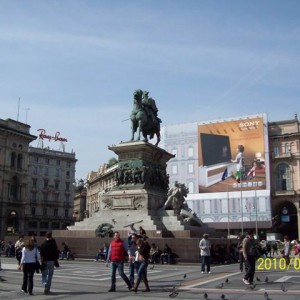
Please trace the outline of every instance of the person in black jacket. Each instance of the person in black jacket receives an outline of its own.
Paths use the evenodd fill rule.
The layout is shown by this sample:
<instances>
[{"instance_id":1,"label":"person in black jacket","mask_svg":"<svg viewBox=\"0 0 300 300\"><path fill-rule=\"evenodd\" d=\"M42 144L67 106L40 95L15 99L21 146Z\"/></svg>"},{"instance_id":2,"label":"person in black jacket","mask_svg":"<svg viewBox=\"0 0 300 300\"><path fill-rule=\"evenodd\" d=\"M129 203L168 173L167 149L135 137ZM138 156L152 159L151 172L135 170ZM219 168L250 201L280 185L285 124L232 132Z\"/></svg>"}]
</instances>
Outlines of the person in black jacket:
<instances>
[{"instance_id":1,"label":"person in black jacket","mask_svg":"<svg viewBox=\"0 0 300 300\"><path fill-rule=\"evenodd\" d=\"M40 252L41 256L43 270L42 271L42 282L44 286L44 294L49 294L51 286L55 263L59 257L59 253L57 245L55 239L52 238L52 233L47 231L46 236L46 240L42 243Z\"/></svg>"}]
</instances>

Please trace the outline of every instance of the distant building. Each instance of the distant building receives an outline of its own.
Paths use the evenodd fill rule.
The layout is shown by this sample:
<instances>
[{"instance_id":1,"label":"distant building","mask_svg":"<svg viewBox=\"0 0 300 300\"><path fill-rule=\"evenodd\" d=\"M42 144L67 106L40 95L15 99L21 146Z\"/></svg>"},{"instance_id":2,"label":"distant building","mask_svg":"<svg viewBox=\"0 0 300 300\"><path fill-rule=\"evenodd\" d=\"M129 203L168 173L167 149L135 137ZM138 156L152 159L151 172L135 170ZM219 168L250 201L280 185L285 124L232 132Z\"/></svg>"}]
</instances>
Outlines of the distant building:
<instances>
[{"instance_id":1,"label":"distant building","mask_svg":"<svg viewBox=\"0 0 300 300\"><path fill-rule=\"evenodd\" d=\"M44 235L48 230L66 229L66 227L74 223L73 213L74 197L75 168L76 162L75 153L70 153L53 150L46 148L41 148L29 147L29 170L30 178L28 183L29 191L29 198L25 207L25 226L24 231L26 234L35 232L39 235Z\"/></svg>"}]
</instances>

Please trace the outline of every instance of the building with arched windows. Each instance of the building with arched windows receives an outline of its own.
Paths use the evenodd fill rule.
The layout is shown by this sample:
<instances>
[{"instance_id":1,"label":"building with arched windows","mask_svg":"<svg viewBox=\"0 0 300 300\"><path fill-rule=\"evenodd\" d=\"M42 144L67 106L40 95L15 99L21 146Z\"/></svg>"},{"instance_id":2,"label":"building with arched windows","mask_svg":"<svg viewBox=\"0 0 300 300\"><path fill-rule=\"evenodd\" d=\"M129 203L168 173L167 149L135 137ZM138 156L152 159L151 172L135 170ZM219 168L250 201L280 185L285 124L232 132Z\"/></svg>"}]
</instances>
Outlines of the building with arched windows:
<instances>
[{"instance_id":1,"label":"building with arched windows","mask_svg":"<svg viewBox=\"0 0 300 300\"><path fill-rule=\"evenodd\" d=\"M29 176L28 169L29 156L28 151L29 147L29 143L35 140L36 136L30 134L30 126L26 124L10 119L4 120L0 119L0 236L4 236L8 232L20 232L24 226L24 204L28 195L28 180Z\"/></svg>"},{"instance_id":2,"label":"building with arched windows","mask_svg":"<svg viewBox=\"0 0 300 300\"><path fill-rule=\"evenodd\" d=\"M296 114L293 120L284 120L269 123L269 135L270 155L271 165L270 163L271 179L272 202L273 224L274 231L284 234L289 233L293 236L290 238L298 238L300 232L299 203L300 199L299 195L300 191L300 139L299 122Z\"/></svg>"}]
</instances>

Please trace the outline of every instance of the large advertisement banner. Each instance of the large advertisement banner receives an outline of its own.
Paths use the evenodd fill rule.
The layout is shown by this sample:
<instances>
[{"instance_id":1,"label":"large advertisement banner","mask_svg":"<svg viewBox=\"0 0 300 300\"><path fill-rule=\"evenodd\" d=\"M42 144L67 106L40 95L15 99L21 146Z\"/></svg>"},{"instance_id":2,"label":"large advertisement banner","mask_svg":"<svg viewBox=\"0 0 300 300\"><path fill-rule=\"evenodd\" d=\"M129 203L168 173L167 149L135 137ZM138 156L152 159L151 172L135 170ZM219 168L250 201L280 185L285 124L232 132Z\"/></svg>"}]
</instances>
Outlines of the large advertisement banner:
<instances>
[{"instance_id":1,"label":"large advertisement banner","mask_svg":"<svg viewBox=\"0 0 300 300\"><path fill-rule=\"evenodd\" d=\"M246 118L220 122L212 122L198 125L199 188L199 193L224 192L236 191L242 188L244 190L258 190L269 189L268 177L269 161L266 156L267 150L267 142L266 135L267 121L260 117Z\"/></svg>"}]
</instances>

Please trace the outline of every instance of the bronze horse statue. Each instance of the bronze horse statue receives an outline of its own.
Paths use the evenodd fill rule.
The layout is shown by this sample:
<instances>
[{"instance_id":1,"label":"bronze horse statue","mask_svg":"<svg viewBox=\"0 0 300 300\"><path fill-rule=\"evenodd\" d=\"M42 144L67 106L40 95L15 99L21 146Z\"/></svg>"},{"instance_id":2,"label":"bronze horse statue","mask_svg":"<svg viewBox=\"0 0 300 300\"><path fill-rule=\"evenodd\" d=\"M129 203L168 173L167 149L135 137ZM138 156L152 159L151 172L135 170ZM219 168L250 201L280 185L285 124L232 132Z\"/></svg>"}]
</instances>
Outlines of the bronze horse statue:
<instances>
[{"instance_id":1,"label":"bronze horse statue","mask_svg":"<svg viewBox=\"0 0 300 300\"><path fill-rule=\"evenodd\" d=\"M135 132L138 132L137 140L140 140L141 132L145 142L148 142L148 135L151 140L155 134L157 138L156 147L160 141L160 124L161 120L158 117L154 118L150 116L152 115L147 114L147 111L143 104L143 95L144 95L142 90L139 89L134 92L134 102L133 109L130 116L131 122L132 136L131 141L134 141L134 136ZM150 100L154 101L153 99Z\"/></svg>"}]
</instances>

